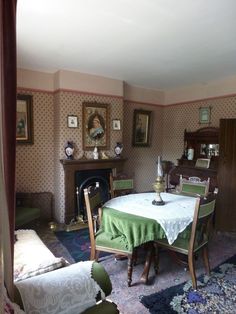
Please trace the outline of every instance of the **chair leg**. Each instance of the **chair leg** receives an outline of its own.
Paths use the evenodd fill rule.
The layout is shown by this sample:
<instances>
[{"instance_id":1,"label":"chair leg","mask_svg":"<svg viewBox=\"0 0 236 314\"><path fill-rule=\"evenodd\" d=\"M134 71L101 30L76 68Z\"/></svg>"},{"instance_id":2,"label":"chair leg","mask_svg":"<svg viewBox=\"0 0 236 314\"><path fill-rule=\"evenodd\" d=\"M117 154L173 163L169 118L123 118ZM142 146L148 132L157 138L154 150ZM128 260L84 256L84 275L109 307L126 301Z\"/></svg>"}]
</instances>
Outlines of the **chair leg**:
<instances>
[{"instance_id":1,"label":"chair leg","mask_svg":"<svg viewBox=\"0 0 236 314\"><path fill-rule=\"evenodd\" d=\"M97 249L92 249L91 247L90 258L90 260L93 260L98 261L100 251L95 250Z\"/></svg>"},{"instance_id":2,"label":"chair leg","mask_svg":"<svg viewBox=\"0 0 236 314\"><path fill-rule=\"evenodd\" d=\"M97 251L96 249L95 254L95 260L98 261L99 257L100 251Z\"/></svg>"},{"instance_id":3,"label":"chair leg","mask_svg":"<svg viewBox=\"0 0 236 314\"><path fill-rule=\"evenodd\" d=\"M195 261L194 256L193 254L189 254L188 257L188 261L189 269L191 276L193 288L195 291L197 288L197 284L195 270Z\"/></svg>"},{"instance_id":4,"label":"chair leg","mask_svg":"<svg viewBox=\"0 0 236 314\"><path fill-rule=\"evenodd\" d=\"M154 241L153 247L154 245L153 251L154 249L154 270L156 275L158 274L159 270L159 251L158 246Z\"/></svg>"},{"instance_id":5,"label":"chair leg","mask_svg":"<svg viewBox=\"0 0 236 314\"><path fill-rule=\"evenodd\" d=\"M206 271L207 274L210 275L210 269L209 260L208 251L208 247L207 246L203 247L203 253L202 251L204 263Z\"/></svg>"},{"instance_id":6,"label":"chair leg","mask_svg":"<svg viewBox=\"0 0 236 314\"><path fill-rule=\"evenodd\" d=\"M133 258L134 258L133 254L129 255L128 256L128 287L130 287L132 282L132 278L133 266Z\"/></svg>"},{"instance_id":7,"label":"chair leg","mask_svg":"<svg viewBox=\"0 0 236 314\"><path fill-rule=\"evenodd\" d=\"M133 255L133 265L136 266L137 264L137 258L138 254L137 253L137 249L135 249Z\"/></svg>"}]
</instances>

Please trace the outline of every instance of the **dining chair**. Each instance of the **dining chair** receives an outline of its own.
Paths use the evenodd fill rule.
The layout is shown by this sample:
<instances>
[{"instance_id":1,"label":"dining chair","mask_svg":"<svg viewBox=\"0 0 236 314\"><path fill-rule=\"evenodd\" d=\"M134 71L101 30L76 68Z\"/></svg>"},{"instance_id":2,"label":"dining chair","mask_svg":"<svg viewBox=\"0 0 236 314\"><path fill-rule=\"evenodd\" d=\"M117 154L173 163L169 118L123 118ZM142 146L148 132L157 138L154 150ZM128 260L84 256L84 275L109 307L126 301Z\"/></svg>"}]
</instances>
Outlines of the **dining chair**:
<instances>
[{"instance_id":1,"label":"dining chair","mask_svg":"<svg viewBox=\"0 0 236 314\"><path fill-rule=\"evenodd\" d=\"M187 194L195 196L207 196L209 191L210 179L209 177L207 180L201 181L201 179L197 177L190 177L187 179L180 175L179 192L183 194Z\"/></svg>"},{"instance_id":2,"label":"dining chair","mask_svg":"<svg viewBox=\"0 0 236 314\"><path fill-rule=\"evenodd\" d=\"M98 261L100 252L107 252L117 254L126 255L128 259L128 286L131 286L132 278L133 267L136 255L136 247L131 251L128 250L122 242L116 239L113 239L110 235L105 233L102 228L100 228L102 220L102 205L101 191L99 186L92 186L92 185L84 189L84 195L87 214L89 230L90 239L91 245L90 260L94 260Z\"/></svg>"},{"instance_id":3,"label":"dining chair","mask_svg":"<svg viewBox=\"0 0 236 314\"><path fill-rule=\"evenodd\" d=\"M191 232L186 234L184 237L184 231L180 234L174 242L170 245L166 239L161 239L154 242L155 250L155 260L156 266L155 270L159 268L159 248L164 248L168 251L171 251L176 253L180 253L187 256L186 265L188 265L191 276L193 288L197 290L197 285L195 267L195 259L198 252L202 249L203 258L206 271L209 276L210 274L210 269L208 253L208 247L209 237L212 225L212 221L215 209L215 195L210 195L206 198L197 198L194 213L193 221L191 225Z\"/></svg>"},{"instance_id":4,"label":"dining chair","mask_svg":"<svg viewBox=\"0 0 236 314\"><path fill-rule=\"evenodd\" d=\"M123 195L129 194L134 192L134 179L130 176L124 173L120 173L115 176L112 175L112 172L110 175L110 182L111 194L111 198L112 198Z\"/></svg>"}]
</instances>

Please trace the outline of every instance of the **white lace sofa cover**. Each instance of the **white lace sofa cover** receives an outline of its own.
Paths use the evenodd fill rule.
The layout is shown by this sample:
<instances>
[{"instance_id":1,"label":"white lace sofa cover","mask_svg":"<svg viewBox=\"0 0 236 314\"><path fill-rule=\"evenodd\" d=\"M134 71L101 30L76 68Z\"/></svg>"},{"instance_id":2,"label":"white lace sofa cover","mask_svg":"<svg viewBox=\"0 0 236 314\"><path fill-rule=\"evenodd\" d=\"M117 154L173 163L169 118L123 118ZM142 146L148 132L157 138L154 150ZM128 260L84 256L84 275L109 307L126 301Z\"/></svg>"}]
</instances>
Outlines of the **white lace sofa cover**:
<instances>
[{"instance_id":1,"label":"white lace sofa cover","mask_svg":"<svg viewBox=\"0 0 236 314\"><path fill-rule=\"evenodd\" d=\"M14 270L15 284L20 293L24 308L25 313L44 314L77 314L82 312L86 309L96 304L96 296L100 291L103 300L106 296L100 287L92 277L92 261L80 262L65 267L66 261L60 258L56 258L40 239L34 230L20 230L16 232L17 240L15 244ZM20 272L22 269L22 275Z\"/></svg>"}]
</instances>

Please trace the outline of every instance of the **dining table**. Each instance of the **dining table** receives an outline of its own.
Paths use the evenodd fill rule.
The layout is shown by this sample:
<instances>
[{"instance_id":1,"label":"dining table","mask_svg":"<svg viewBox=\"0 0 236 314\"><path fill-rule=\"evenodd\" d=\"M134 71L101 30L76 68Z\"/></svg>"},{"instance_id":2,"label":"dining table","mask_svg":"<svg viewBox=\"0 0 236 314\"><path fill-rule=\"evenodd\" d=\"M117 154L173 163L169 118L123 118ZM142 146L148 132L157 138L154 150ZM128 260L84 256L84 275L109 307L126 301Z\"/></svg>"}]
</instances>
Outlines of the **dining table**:
<instances>
[{"instance_id":1,"label":"dining table","mask_svg":"<svg viewBox=\"0 0 236 314\"><path fill-rule=\"evenodd\" d=\"M127 249L131 251L135 248L147 243L153 243L153 241L163 238L167 239L169 244L171 244L175 241L179 234L183 233L193 220L194 212L196 204L196 197L188 196L179 194L175 194L164 192L160 194L164 202L164 205L154 205L152 203L156 196L156 193L152 192L148 192L146 193L138 193L125 195L116 197L109 200L103 205L101 226L102 230L110 235L114 239L116 238L123 243ZM150 250L147 256L143 273L141 277L142 281L147 282L150 265Z\"/></svg>"}]
</instances>

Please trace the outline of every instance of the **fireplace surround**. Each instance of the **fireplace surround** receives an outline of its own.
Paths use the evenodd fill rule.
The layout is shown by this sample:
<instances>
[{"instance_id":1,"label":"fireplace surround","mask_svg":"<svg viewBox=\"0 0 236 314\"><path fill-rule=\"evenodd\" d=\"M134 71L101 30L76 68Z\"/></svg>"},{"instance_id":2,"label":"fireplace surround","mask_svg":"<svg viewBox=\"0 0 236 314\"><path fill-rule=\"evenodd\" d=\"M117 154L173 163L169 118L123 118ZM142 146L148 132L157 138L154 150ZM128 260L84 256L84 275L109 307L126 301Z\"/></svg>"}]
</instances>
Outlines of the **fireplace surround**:
<instances>
[{"instance_id":1,"label":"fireplace surround","mask_svg":"<svg viewBox=\"0 0 236 314\"><path fill-rule=\"evenodd\" d=\"M76 213L78 212L77 203L77 195L80 201L83 195L83 191L78 186L78 182L82 181L89 180L89 177L96 178L96 176L104 178L103 172L104 174L105 172L105 178L111 171L115 176L116 172L123 171L124 164L127 159L125 158L114 158L112 159L98 159L100 160L86 159L72 160L64 159L60 160L64 170L64 191L65 197L64 201L65 217L65 224L70 224L72 220L76 218ZM80 180L80 174L84 176L85 174L85 179ZM76 194L76 188L79 193L80 194ZM107 170L102 172L101 169ZM103 179L100 180L103 182ZM96 174L97 169L97 175Z\"/></svg>"}]
</instances>

